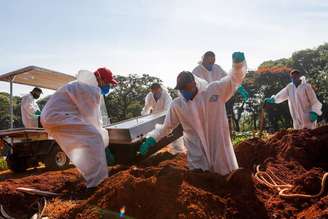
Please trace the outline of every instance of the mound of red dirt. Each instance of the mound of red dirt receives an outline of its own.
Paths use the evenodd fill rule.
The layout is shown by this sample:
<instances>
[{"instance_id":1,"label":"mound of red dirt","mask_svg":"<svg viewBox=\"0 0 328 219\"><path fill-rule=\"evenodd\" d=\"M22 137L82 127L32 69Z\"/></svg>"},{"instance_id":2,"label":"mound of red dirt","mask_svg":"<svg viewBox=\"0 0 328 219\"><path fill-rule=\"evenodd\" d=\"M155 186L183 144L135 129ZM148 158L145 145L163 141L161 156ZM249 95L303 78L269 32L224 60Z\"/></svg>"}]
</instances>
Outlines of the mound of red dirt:
<instances>
[{"instance_id":1,"label":"mound of red dirt","mask_svg":"<svg viewBox=\"0 0 328 219\"><path fill-rule=\"evenodd\" d=\"M327 191L319 198L304 199L298 198L281 198L276 190L270 188L258 182L253 176L256 166L260 165L261 169L268 169L287 183L294 185L292 193L317 194L321 187L321 179L324 173L328 171L328 126L314 130L286 131L278 132L266 141L257 138L248 140L237 145L235 150L238 161L242 169L238 170L227 176L221 176L214 173L188 170L185 155L172 156L166 152L158 154L135 166L130 167L116 166L110 169L110 177L103 182L96 190L90 193L85 192L84 182L75 169L40 173L34 176L25 176L15 179L7 179L0 182L0 202L9 213L17 218L26 218L32 214L32 209L28 208L36 198L16 191L16 187L21 186L30 187L60 193L60 196L50 201L45 213L52 218L118 218L120 209L124 207L126 215L136 218L328 218L328 200Z\"/></svg>"}]
</instances>

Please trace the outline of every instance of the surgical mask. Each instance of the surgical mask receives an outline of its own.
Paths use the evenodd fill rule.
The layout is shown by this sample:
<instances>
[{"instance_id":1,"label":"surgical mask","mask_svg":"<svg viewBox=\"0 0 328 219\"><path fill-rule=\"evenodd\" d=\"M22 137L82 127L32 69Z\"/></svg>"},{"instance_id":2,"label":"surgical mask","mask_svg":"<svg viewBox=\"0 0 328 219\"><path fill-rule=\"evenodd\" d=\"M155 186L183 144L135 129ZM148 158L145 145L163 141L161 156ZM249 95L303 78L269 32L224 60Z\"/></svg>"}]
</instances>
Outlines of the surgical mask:
<instances>
[{"instance_id":1,"label":"surgical mask","mask_svg":"<svg viewBox=\"0 0 328 219\"><path fill-rule=\"evenodd\" d=\"M189 91L181 90L180 92L182 96L187 100L185 101L190 101L192 99L193 95L193 93Z\"/></svg>"},{"instance_id":2,"label":"surgical mask","mask_svg":"<svg viewBox=\"0 0 328 219\"><path fill-rule=\"evenodd\" d=\"M213 67L213 64L206 64L208 65L204 65L204 66L208 71L212 71Z\"/></svg>"},{"instance_id":3,"label":"surgical mask","mask_svg":"<svg viewBox=\"0 0 328 219\"><path fill-rule=\"evenodd\" d=\"M295 80L292 78L291 77L291 82L296 86L297 86L301 83L300 82Z\"/></svg>"},{"instance_id":4,"label":"surgical mask","mask_svg":"<svg viewBox=\"0 0 328 219\"><path fill-rule=\"evenodd\" d=\"M291 78L291 82L295 85L295 81Z\"/></svg>"},{"instance_id":5,"label":"surgical mask","mask_svg":"<svg viewBox=\"0 0 328 219\"><path fill-rule=\"evenodd\" d=\"M101 94L106 96L107 95L108 95L110 90L110 86L109 85L105 85L100 87L101 91Z\"/></svg>"},{"instance_id":6,"label":"surgical mask","mask_svg":"<svg viewBox=\"0 0 328 219\"><path fill-rule=\"evenodd\" d=\"M158 101L161 96L161 93L153 93L153 98L154 96L155 101Z\"/></svg>"}]
</instances>

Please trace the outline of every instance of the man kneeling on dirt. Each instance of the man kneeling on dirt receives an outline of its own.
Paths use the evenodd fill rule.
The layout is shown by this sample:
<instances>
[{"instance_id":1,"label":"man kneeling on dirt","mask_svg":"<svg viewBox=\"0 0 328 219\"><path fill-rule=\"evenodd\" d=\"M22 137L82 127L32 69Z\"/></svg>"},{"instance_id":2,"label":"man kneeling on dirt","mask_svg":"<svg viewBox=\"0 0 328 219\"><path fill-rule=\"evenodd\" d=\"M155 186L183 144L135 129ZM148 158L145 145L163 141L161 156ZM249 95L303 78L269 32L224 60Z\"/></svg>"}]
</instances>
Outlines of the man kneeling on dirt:
<instances>
[{"instance_id":1,"label":"man kneeling on dirt","mask_svg":"<svg viewBox=\"0 0 328 219\"><path fill-rule=\"evenodd\" d=\"M181 96L175 99L171 105L162 127L157 129L150 133L140 148L140 154L145 155L151 147L164 137L168 135L180 124L183 126L183 137L187 153L188 165L190 169L199 169L212 171L222 175L228 174L234 170L238 169L238 165L230 137L228 122L225 108L225 104L231 97L235 93L236 89L242 82L247 70L244 54L240 52L236 52L232 54L233 60L233 68L230 74L222 80L213 82L204 88L200 85L191 72L182 72L178 75L176 89L180 90Z\"/></svg>"},{"instance_id":2,"label":"man kneeling on dirt","mask_svg":"<svg viewBox=\"0 0 328 219\"><path fill-rule=\"evenodd\" d=\"M109 143L108 132L102 128L100 105L100 95L107 95L110 89L110 85L118 84L113 76L111 71L105 68L100 68L94 73L87 71L80 71L77 77L77 80L62 87L50 98L42 112L41 119L41 123L49 135L53 137L72 162L80 171L87 183L87 188L97 187L108 175L108 171L105 153L105 148Z\"/></svg>"}]
</instances>

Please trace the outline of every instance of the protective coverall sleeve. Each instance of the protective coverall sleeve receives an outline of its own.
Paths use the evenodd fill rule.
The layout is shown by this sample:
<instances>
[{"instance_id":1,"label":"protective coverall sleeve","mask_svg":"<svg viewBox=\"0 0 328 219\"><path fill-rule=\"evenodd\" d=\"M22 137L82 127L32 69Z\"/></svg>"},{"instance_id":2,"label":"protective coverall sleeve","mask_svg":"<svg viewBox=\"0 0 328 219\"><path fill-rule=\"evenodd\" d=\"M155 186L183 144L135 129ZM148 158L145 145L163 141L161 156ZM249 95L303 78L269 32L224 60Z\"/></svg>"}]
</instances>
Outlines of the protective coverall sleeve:
<instances>
[{"instance_id":1,"label":"protective coverall sleeve","mask_svg":"<svg viewBox=\"0 0 328 219\"><path fill-rule=\"evenodd\" d=\"M141 113L142 116L150 114L150 112L152 108L150 98L150 94L148 93L145 99L145 104Z\"/></svg>"},{"instance_id":2,"label":"protective coverall sleeve","mask_svg":"<svg viewBox=\"0 0 328 219\"><path fill-rule=\"evenodd\" d=\"M236 68L235 64L232 69L231 73L219 81L215 82L211 82L215 84L217 93L218 93L225 103L226 102L227 102L235 92L237 87L241 84L245 76L247 71L247 67L246 62L243 62L241 68Z\"/></svg>"},{"instance_id":3,"label":"protective coverall sleeve","mask_svg":"<svg viewBox=\"0 0 328 219\"><path fill-rule=\"evenodd\" d=\"M283 102L287 100L289 96L288 93L288 86L287 86L284 88L275 95L272 96L272 98L274 98L275 103L278 104Z\"/></svg>"},{"instance_id":4,"label":"protective coverall sleeve","mask_svg":"<svg viewBox=\"0 0 328 219\"><path fill-rule=\"evenodd\" d=\"M316 95L311 85L309 84L308 83L305 91L307 96L307 97L309 100L311 107L311 111L314 112L320 116L322 114L321 107L322 109L322 105L319 100L318 100Z\"/></svg>"},{"instance_id":5,"label":"protective coverall sleeve","mask_svg":"<svg viewBox=\"0 0 328 219\"><path fill-rule=\"evenodd\" d=\"M165 111L169 109L172 102L172 99L169 93L166 94L167 96L165 99L164 109Z\"/></svg>"},{"instance_id":6,"label":"protective coverall sleeve","mask_svg":"<svg viewBox=\"0 0 328 219\"><path fill-rule=\"evenodd\" d=\"M158 126L151 132L146 136L149 137L153 137L156 141L157 142L159 141L163 138L168 135L179 125L179 121L176 113L174 104L171 104L171 106L167 114L163 125L162 126Z\"/></svg>"}]
</instances>

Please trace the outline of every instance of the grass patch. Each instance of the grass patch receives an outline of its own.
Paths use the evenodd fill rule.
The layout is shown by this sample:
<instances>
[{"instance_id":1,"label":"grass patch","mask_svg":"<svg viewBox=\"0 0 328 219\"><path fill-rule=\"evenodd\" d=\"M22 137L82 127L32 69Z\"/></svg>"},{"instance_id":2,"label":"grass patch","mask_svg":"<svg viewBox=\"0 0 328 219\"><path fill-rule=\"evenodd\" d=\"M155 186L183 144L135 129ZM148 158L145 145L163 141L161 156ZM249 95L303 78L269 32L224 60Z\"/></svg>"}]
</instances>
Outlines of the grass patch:
<instances>
[{"instance_id":1,"label":"grass patch","mask_svg":"<svg viewBox=\"0 0 328 219\"><path fill-rule=\"evenodd\" d=\"M235 133L232 137L232 141L233 145L236 145L244 141L253 137L253 136L252 132L242 132L238 133Z\"/></svg>"},{"instance_id":2,"label":"grass patch","mask_svg":"<svg viewBox=\"0 0 328 219\"><path fill-rule=\"evenodd\" d=\"M0 171L7 170L8 169L7 164L7 163L4 157L0 157Z\"/></svg>"}]
</instances>

